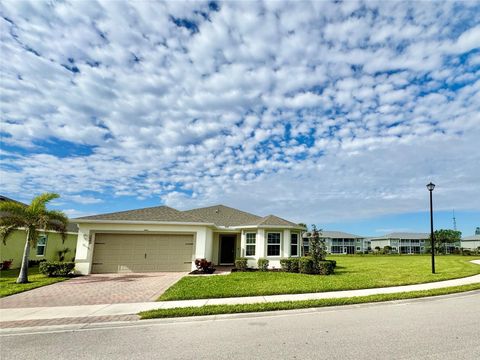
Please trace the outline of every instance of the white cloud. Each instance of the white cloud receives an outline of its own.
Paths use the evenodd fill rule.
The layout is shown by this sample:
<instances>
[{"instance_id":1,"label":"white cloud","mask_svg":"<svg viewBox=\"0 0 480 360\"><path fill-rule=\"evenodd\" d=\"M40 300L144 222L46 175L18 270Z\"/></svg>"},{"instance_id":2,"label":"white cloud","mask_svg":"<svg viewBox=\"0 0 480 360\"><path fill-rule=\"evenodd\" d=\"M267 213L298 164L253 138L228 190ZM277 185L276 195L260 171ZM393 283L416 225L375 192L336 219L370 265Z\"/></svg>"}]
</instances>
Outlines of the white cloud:
<instances>
[{"instance_id":1,"label":"white cloud","mask_svg":"<svg viewBox=\"0 0 480 360\"><path fill-rule=\"evenodd\" d=\"M455 202L455 208L479 208L464 189L475 189L480 178L475 138L479 130L480 88L477 53L467 53L478 46L478 26L465 27L476 8L470 4L385 2L381 3L346 2L339 4L323 2L221 2L219 12L209 10L207 2L67 2L56 3L3 1L1 7L2 55L10 60L1 64L2 81L0 85L3 143L1 177L2 189L11 195L34 194L43 191L59 191L72 203L89 206L116 196L153 197L179 208L223 202L262 214L273 213L309 222L360 217L419 209L417 188L433 176L456 196L446 193L445 207ZM424 154L435 154L427 161Z\"/></svg>"}]
</instances>

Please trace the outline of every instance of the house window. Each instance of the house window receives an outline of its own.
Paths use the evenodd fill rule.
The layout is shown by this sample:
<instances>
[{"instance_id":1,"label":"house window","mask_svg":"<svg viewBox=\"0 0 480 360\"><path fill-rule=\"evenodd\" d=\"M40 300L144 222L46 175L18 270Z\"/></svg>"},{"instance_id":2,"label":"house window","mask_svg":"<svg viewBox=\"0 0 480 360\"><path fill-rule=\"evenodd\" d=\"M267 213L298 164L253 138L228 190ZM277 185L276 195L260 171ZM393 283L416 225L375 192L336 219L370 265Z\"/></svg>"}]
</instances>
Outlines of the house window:
<instances>
[{"instance_id":1,"label":"house window","mask_svg":"<svg viewBox=\"0 0 480 360\"><path fill-rule=\"evenodd\" d=\"M280 238L280 233L268 233L267 236L267 256L280 256L280 245L281 241Z\"/></svg>"},{"instance_id":2,"label":"house window","mask_svg":"<svg viewBox=\"0 0 480 360\"><path fill-rule=\"evenodd\" d=\"M246 233L246 256L255 256L256 240L256 233Z\"/></svg>"},{"instance_id":3,"label":"house window","mask_svg":"<svg viewBox=\"0 0 480 360\"><path fill-rule=\"evenodd\" d=\"M308 238L303 240L303 255L306 256L309 254L309 240Z\"/></svg>"},{"instance_id":4,"label":"house window","mask_svg":"<svg viewBox=\"0 0 480 360\"><path fill-rule=\"evenodd\" d=\"M356 251L361 251L361 247L356 247Z\"/></svg>"},{"instance_id":5,"label":"house window","mask_svg":"<svg viewBox=\"0 0 480 360\"><path fill-rule=\"evenodd\" d=\"M47 236L45 235L40 235L37 241L36 254L38 256L43 256L45 255L45 251L47 239Z\"/></svg>"},{"instance_id":6,"label":"house window","mask_svg":"<svg viewBox=\"0 0 480 360\"><path fill-rule=\"evenodd\" d=\"M294 233L292 233L291 236L291 256L298 256L298 234Z\"/></svg>"}]
</instances>

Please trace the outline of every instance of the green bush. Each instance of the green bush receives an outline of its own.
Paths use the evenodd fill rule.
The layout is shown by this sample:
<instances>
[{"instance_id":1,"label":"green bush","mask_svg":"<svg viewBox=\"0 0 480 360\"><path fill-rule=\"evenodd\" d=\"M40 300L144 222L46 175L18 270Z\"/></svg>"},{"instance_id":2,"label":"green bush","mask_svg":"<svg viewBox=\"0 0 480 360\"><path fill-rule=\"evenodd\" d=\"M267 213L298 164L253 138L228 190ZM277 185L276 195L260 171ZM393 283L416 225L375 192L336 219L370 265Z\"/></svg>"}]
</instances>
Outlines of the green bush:
<instances>
[{"instance_id":1,"label":"green bush","mask_svg":"<svg viewBox=\"0 0 480 360\"><path fill-rule=\"evenodd\" d=\"M66 276L70 275L73 270L76 264L72 262L41 262L39 265L39 272L50 277L59 277Z\"/></svg>"},{"instance_id":2,"label":"green bush","mask_svg":"<svg viewBox=\"0 0 480 360\"><path fill-rule=\"evenodd\" d=\"M299 258L299 272L305 274L314 274L315 272L315 268L313 259L309 256L305 256L307 257L303 257Z\"/></svg>"},{"instance_id":3,"label":"green bush","mask_svg":"<svg viewBox=\"0 0 480 360\"><path fill-rule=\"evenodd\" d=\"M237 258L235 261L235 268L239 271L246 271L248 267L248 259L246 258Z\"/></svg>"},{"instance_id":4,"label":"green bush","mask_svg":"<svg viewBox=\"0 0 480 360\"><path fill-rule=\"evenodd\" d=\"M324 260L330 262L331 262L333 266L333 268L336 268L336 264L337 264L336 260Z\"/></svg>"},{"instance_id":5,"label":"green bush","mask_svg":"<svg viewBox=\"0 0 480 360\"><path fill-rule=\"evenodd\" d=\"M318 274L323 275L328 275L333 274L334 270L334 263L333 265L332 261L319 261L316 265Z\"/></svg>"},{"instance_id":6,"label":"green bush","mask_svg":"<svg viewBox=\"0 0 480 360\"><path fill-rule=\"evenodd\" d=\"M284 259L281 259L280 262L282 270L286 272L293 273L298 273L299 271L299 259L297 258L288 258Z\"/></svg>"},{"instance_id":7,"label":"green bush","mask_svg":"<svg viewBox=\"0 0 480 360\"><path fill-rule=\"evenodd\" d=\"M259 258L257 263L259 271L267 271L268 269L269 264L269 260L264 258Z\"/></svg>"}]
</instances>

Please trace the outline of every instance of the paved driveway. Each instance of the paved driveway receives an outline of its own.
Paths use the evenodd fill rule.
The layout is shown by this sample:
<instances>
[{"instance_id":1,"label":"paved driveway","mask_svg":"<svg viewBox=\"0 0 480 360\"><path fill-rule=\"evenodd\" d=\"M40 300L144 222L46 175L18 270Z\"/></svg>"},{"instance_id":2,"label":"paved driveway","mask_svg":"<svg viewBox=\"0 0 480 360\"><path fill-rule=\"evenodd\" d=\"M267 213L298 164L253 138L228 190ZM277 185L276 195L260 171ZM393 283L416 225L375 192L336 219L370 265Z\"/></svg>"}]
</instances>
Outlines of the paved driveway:
<instances>
[{"instance_id":1,"label":"paved driveway","mask_svg":"<svg viewBox=\"0 0 480 360\"><path fill-rule=\"evenodd\" d=\"M163 292L186 274L178 272L163 272L161 273L140 273L118 274L97 274L75 278L62 282L35 289L0 299L0 308L50 307L57 306L89 305L100 304L125 303L147 302L156 300Z\"/></svg>"}]
</instances>

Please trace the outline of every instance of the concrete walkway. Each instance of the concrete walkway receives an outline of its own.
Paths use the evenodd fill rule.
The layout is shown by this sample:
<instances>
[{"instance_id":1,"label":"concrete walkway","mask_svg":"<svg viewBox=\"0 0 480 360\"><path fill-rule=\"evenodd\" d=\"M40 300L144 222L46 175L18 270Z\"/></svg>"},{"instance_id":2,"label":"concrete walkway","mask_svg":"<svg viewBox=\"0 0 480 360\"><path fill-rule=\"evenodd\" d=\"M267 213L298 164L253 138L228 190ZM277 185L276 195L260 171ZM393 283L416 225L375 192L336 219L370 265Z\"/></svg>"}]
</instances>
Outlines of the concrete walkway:
<instances>
[{"instance_id":1,"label":"concrete walkway","mask_svg":"<svg viewBox=\"0 0 480 360\"><path fill-rule=\"evenodd\" d=\"M313 293L278 295L246 297L224 298L207 299L176 301L109 304L69 306L24 308L16 308L0 309L0 323L5 322L50 319L85 318L94 317L98 318L103 317L112 317L136 314L141 311L157 309L161 309L185 307L199 307L207 305L232 304L241 304L288 301L311 300L333 298L342 298L415 291L436 289L454 286L466 285L480 283L480 274L469 277L430 283L380 288ZM473 260L472 262L480 265L480 260Z\"/></svg>"}]
</instances>

